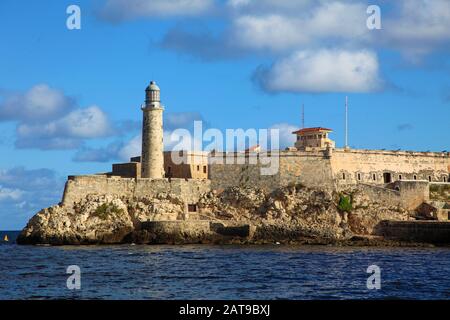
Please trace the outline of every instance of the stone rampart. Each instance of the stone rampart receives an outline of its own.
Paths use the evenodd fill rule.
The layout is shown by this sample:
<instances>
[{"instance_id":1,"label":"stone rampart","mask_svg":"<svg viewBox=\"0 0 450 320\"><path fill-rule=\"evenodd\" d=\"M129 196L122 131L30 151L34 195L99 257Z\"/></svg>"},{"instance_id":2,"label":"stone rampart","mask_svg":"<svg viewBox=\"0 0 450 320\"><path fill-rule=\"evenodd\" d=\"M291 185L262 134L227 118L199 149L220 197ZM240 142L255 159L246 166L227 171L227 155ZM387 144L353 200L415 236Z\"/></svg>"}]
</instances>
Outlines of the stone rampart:
<instances>
[{"instance_id":1,"label":"stone rampart","mask_svg":"<svg viewBox=\"0 0 450 320\"><path fill-rule=\"evenodd\" d=\"M266 160L262 160L257 154L245 156L245 154L235 153L233 154L221 154L210 157L209 164L209 178L211 181L211 187L214 189L223 189L234 186L247 186L258 187L267 190L272 190L280 186L279 159L278 155L273 158L276 169L272 174L263 174L265 169L267 169L270 165Z\"/></svg>"},{"instance_id":2,"label":"stone rampart","mask_svg":"<svg viewBox=\"0 0 450 320\"><path fill-rule=\"evenodd\" d=\"M398 181L385 187L361 183L357 184L364 192L367 195L372 199L391 205L396 205L408 210L414 210L420 206L423 203L429 200L429 195L428 182L424 181Z\"/></svg>"},{"instance_id":3,"label":"stone rampart","mask_svg":"<svg viewBox=\"0 0 450 320\"><path fill-rule=\"evenodd\" d=\"M160 193L171 193L179 196L188 203L197 203L201 195L210 190L210 180L164 179L137 179L129 178L109 177L105 175L87 175L85 176L69 176L66 183L62 202L65 204L70 204L83 198L88 194L106 194L130 197L154 197Z\"/></svg>"},{"instance_id":4,"label":"stone rampart","mask_svg":"<svg viewBox=\"0 0 450 320\"><path fill-rule=\"evenodd\" d=\"M211 156L209 166L209 177L212 183L212 189L222 189L233 186L246 186L259 187L266 190L273 190L277 188L291 184L302 184L308 187L330 187L334 186L333 177L329 158L325 157L323 152L317 152L283 151L279 153L273 153L268 157L253 155L249 155L246 157L242 154L234 153L235 157L231 157L225 158L223 154ZM270 174L264 171L271 167Z\"/></svg>"}]
</instances>

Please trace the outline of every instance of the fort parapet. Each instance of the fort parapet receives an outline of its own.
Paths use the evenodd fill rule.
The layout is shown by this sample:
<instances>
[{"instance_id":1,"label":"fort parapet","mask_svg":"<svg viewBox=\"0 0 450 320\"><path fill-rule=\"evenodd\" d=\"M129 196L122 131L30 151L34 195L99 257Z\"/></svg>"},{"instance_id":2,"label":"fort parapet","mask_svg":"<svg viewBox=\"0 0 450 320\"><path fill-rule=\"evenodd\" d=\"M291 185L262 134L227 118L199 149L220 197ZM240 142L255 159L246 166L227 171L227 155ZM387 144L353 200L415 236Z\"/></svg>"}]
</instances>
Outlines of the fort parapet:
<instances>
[{"instance_id":1,"label":"fort parapet","mask_svg":"<svg viewBox=\"0 0 450 320\"><path fill-rule=\"evenodd\" d=\"M123 196L131 198L136 197L154 197L161 193L168 193L176 195L180 197L188 204L196 204L199 200L200 196L210 190L210 183L208 180L182 179L139 179L129 178L109 177L105 175L86 175L84 176L69 176L65 186L62 202L64 204L71 204L80 200L88 194L99 194Z\"/></svg>"}]
</instances>

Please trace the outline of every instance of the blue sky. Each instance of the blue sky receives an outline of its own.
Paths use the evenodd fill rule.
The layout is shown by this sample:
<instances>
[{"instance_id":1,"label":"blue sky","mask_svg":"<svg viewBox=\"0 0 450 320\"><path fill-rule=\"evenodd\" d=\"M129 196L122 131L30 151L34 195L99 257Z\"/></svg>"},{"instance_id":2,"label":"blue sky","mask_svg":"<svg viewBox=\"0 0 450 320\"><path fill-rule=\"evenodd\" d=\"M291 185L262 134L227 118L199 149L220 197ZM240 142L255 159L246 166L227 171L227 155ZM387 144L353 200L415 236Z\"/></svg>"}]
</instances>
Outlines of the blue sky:
<instances>
[{"instance_id":1,"label":"blue sky","mask_svg":"<svg viewBox=\"0 0 450 320\"><path fill-rule=\"evenodd\" d=\"M301 104L305 105L306 125L331 127L338 146L343 146L344 102L347 94L350 102L350 146L357 148L376 148L416 150L450 150L448 123L450 116L450 2L445 0L426 1L420 0L382 1L238 0L180 0L16 1L2 0L0 4L0 177L0 229L20 229L36 211L59 201L66 175L109 171L112 162L123 161L129 156L139 154L141 110L145 88L150 80L156 80L162 91L162 99L165 106L165 128L168 133L178 127L190 128L193 120L202 120L212 128L281 128L283 146L292 143L289 132L300 126ZM381 9L382 30L369 30L366 25L368 4L378 4ZM66 8L73 3L81 8L81 30L68 30Z\"/></svg>"}]
</instances>

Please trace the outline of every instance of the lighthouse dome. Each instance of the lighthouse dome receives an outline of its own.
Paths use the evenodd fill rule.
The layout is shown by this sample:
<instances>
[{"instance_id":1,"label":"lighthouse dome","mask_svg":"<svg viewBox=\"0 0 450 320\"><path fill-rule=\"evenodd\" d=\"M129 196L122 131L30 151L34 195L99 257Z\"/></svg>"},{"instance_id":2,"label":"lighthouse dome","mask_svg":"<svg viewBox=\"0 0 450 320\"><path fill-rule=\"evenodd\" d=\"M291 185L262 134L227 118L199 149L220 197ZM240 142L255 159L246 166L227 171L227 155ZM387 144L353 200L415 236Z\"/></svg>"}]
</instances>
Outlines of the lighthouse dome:
<instances>
[{"instance_id":1,"label":"lighthouse dome","mask_svg":"<svg viewBox=\"0 0 450 320\"><path fill-rule=\"evenodd\" d=\"M146 89L146 91L160 91L160 89L158 85L157 85L155 81L151 81L149 85Z\"/></svg>"},{"instance_id":2,"label":"lighthouse dome","mask_svg":"<svg viewBox=\"0 0 450 320\"><path fill-rule=\"evenodd\" d=\"M147 88L146 89L146 101L147 103L160 102L160 89L156 83L155 81L151 81Z\"/></svg>"}]
</instances>

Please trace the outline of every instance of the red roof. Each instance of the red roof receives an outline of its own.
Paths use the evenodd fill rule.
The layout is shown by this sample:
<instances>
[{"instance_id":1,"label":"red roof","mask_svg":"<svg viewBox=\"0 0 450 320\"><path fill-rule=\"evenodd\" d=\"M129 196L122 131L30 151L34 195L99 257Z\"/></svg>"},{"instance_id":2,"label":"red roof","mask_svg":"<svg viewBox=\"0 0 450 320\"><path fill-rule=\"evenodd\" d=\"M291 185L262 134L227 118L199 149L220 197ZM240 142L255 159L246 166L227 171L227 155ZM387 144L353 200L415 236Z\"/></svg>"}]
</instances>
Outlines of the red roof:
<instances>
[{"instance_id":1,"label":"red roof","mask_svg":"<svg viewBox=\"0 0 450 320\"><path fill-rule=\"evenodd\" d=\"M332 132L332 130L327 128L319 127L314 127L310 128L307 128L301 129L297 131L293 132L293 134L302 134L312 132L324 132L322 131Z\"/></svg>"},{"instance_id":2,"label":"red roof","mask_svg":"<svg viewBox=\"0 0 450 320\"><path fill-rule=\"evenodd\" d=\"M255 145L245 150L245 152L254 152L260 149L260 145L258 144L256 145Z\"/></svg>"}]
</instances>

